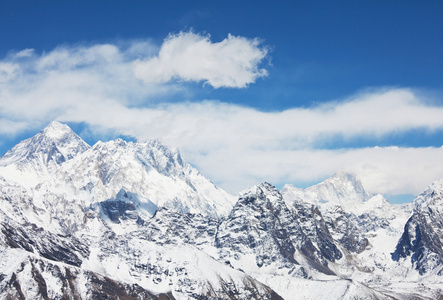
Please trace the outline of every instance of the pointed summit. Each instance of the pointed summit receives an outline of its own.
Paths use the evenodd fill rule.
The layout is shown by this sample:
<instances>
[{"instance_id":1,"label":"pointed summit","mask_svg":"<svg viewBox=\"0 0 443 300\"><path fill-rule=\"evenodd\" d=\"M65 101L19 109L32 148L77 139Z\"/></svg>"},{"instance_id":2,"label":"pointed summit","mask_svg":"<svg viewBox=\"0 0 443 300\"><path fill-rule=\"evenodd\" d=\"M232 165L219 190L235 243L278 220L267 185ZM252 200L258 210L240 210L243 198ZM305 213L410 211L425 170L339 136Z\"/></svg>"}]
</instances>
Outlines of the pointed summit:
<instances>
[{"instance_id":1,"label":"pointed summit","mask_svg":"<svg viewBox=\"0 0 443 300\"><path fill-rule=\"evenodd\" d=\"M353 174L341 172L335 174L331 177L316 185L304 189L300 189L290 185L285 185L281 192L287 204L301 200L320 207L324 211L332 208L336 206L341 206L346 209L351 209L360 205L369 200L371 197L366 191L357 176Z\"/></svg>"},{"instance_id":2,"label":"pointed summit","mask_svg":"<svg viewBox=\"0 0 443 300\"><path fill-rule=\"evenodd\" d=\"M435 182L434 182L425 190L416 197L413 202L416 209L421 208L426 208L431 205L440 205L443 209L443 179L441 179Z\"/></svg>"},{"instance_id":3,"label":"pointed summit","mask_svg":"<svg viewBox=\"0 0 443 300\"><path fill-rule=\"evenodd\" d=\"M332 177L317 185L318 187L322 186L322 189L328 189L333 188L336 192L336 199L343 201L347 199L355 201L359 201L363 202L369 200L370 196L366 191L363 186L360 180L356 175L351 173L340 172L333 175Z\"/></svg>"},{"instance_id":4,"label":"pointed summit","mask_svg":"<svg viewBox=\"0 0 443 300\"><path fill-rule=\"evenodd\" d=\"M70 127L64 124L55 121L50 123L47 127L32 137L19 143L6 153L0 160L0 174L9 177L9 172L17 173L25 172L36 174L38 176L55 172L61 164L71 159L90 148L90 146L80 138L77 134L72 131Z\"/></svg>"},{"instance_id":5,"label":"pointed summit","mask_svg":"<svg viewBox=\"0 0 443 300\"><path fill-rule=\"evenodd\" d=\"M47 125L41 132L45 134L46 136L50 137L55 140L57 140L63 138L66 134L70 134L73 133L72 129L68 126L65 124L55 121L53 121Z\"/></svg>"},{"instance_id":6,"label":"pointed summit","mask_svg":"<svg viewBox=\"0 0 443 300\"><path fill-rule=\"evenodd\" d=\"M78 154L84 152L91 147L79 137L68 125L55 121L53 121L38 134L34 138L38 136L45 137L42 139L46 139L52 141L63 155L65 160L70 160Z\"/></svg>"},{"instance_id":7,"label":"pointed summit","mask_svg":"<svg viewBox=\"0 0 443 300\"><path fill-rule=\"evenodd\" d=\"M234 267L241 267L237 263L254 258L240 268L255 265L259 268L273 265L279 269L287 268L288 274L306 276L304 269L299 267L301 262L308 262L309 265L326 274L334 274L328 267L327 259L333 262L341 258L342 254L334 244L320 213L313 211L310 206L299 208L293 212L288 208L278 190L267 182L255 186L241 196L230 213L221 224L216 235L216 247L230 249L238 255L238 262L233 262ZM306 222L308 214L312 215Z\"/></svg>"}]
</instances>

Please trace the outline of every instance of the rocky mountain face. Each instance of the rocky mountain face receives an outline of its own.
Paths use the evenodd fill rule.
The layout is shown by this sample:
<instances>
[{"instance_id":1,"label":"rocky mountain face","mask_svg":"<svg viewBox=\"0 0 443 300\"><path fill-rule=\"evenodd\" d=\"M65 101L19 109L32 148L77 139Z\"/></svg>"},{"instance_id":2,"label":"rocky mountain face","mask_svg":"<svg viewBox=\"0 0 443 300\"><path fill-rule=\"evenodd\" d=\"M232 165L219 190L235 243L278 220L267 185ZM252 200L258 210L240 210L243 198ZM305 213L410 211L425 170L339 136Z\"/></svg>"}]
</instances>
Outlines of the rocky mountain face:
<instances>
[{"instance_id":1,"label":"rocky mountain face","mask_svg":"<svg viewBox=\"0 0 443 300\"><path fill-rule=\"evenodd\" d=\"M179 152L168 148L157 141L130 143L119 140L88 146L66 125L54 122L35 136L20 143L0 158L0 299L309 299L384 299L437 298L443 295L438 285L442 274L442 231L441 204L443 184L435 184L415 200L415 207L410 217L408 207L392 206L380 195L369 195L356 176L340 173L313 187L300 189L287 185L280 192L269 183L261 183L236 198L218 188L183 160Z\"/></svg>"},{"instance_id":2,"label":"rocky mountain face","mask_svg":"<svg viewBox=\"0 0 443 300\"><path fill-rule=\"evenodd\" d=\"M409 260L413 266L421 275L430 274L443 275L443 180L433 184L415 199L413 214L408 220L404 228L404 231L392 255L393 259L397 261L404 260Z\"/></svg>"},{"instance_id":3,"label":"rocky mountain face","mask_svg":"<svg viewBox=\"0 0 443 300\"><path fill-rule=\"evenodd\" d=\"M22 142L5 154L0 160L0 261L0 298L45 299L95 299L103 297L126 299L216 299L228 296L232 298L281 299L275 291L246 274L218 261L196 246L211 245L221 216L229 211L234 203L234 197L215 186L182 159L178 151L169 149L158 142L130 143L120 140L88 146L66 125L54 122L34 137Z\"/></svg>"},{"instance_id":4,"label":"rocky mountain face","mask_svg":"<svg viewBox=\"0 0 443 300\"><path fill-rule=\"evenodd\" d=\"M418 282L428 281L430 287L441 279L428 277L416 261L420 252L414 255L413 249L419 249L415 238L418 228L434 223L430 218L426 219L417 211L423 211L423 205L415 205L414 213L411 217L411 205L392 205L381 195L371 195L366 192L358 178L350 174L339 173L319 184L304 189L300 189L289 185L284 186L281 192L288 207L295 207L309 203L320 211L326 228L330 234L334 243L342 254L342 259L336 260L334 264L329 263L329 268L340 276L364 282L369 286L395 297L415 297L419 298L436 297L441 294L441 290L433 288L428 289L433 291L427 295L423 290L421 294L415 294L414 289L407 289L399 283L408 279L410 286L418 289ZM443 264L436 255L440 240L433 235L423 239L431 242L429 246L420 248L433 252L428 256L421 255L424 264L434 264L433 269ZM422 201L423 196L419 196L415 202L425 203L426 211L429 211L428 201ZM428 229L422 231L430 234L434 232ZM414 239L412 237L405 232L413 232ZM384 290L383 286L389 286L389 290ZM434 215L432 220L437 220L438 216ZM433 194L428 191L426 195ZM439 210L434 206L435 211Z\"/></svg>"},{"instance_id":5,"label":"rocky mountain face","mask_svg":"<svg viewBox=\"0 0 443 300\"><path fill-rule=\"evenodd\" d=\"M389 233L400 232L409 212L407 206L400 207L391 205L382 195L370 195L366 192L361 183L355 175L339 173L321 183L305 189L299 189L289 185L285 185L281 191L285 201L290 206L297 207L307 202L318 208L322 213L327 228L333 237L343 248L352 253L360 253L372 247L370 240L374 238L376 233L380 231L388 231Z\"/></svg>"},{"instance_id":6,"label":"rocky mountain face","mask_svg":"<svg viewBox=\"0 0 443 300\"><path fill-rule=\"evenodd\" d=\"M306 262L308 266L327 274L335 274L328 267L328 261L333 261L340 259L342 255L333 242L319 211L317 216L313 216L316 212L312 213L309 207L298 207L293 211L289 210L277 189L268 183L264 183L255 187L249 192L241 196L229 215L220 225L216 237L216 247L220 248L227 252L226 255L240 261L244 260L243 256L250 257L255 257L255 263L258 267L274 265L278 268L287 268L289 274L296 272L301 275L307 277L307 273L298 260Z\"/></svg>"}]
</instances>

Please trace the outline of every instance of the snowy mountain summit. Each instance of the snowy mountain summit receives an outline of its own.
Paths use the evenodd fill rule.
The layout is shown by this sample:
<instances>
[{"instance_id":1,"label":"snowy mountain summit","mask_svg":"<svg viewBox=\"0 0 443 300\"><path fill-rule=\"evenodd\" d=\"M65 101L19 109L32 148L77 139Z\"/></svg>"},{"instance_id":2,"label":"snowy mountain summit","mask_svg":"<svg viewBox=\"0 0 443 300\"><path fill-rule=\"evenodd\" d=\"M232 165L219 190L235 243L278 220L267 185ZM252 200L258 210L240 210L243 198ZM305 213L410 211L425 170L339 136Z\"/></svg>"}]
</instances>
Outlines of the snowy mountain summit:
<instances>
[{"instance_id":1,"label":"snowy mountain summit","mask_svg":"<svg viewBox=\"0 0 443 300\"><path fill-rule=\"evenodd\" d=\"M66 125L56 122L52 122L43 130L31 138L20 143L5 154L0 160L0 176L30 188L42 185L53 190L57 187L63 189L68 181L70 194L66 197L79 198L88 203L104 201L115 196L123 188L129 192L136 193L160 206L166 206L185 212L220 215L227 214L235 201L233 197L216 186L183 160L178 150L172 150L157 141L147 142L126 142L120 139L103 143L99 142L92 147L87 144Z\"/></svg>"},{"instance_id":2,"label":"snowy mountain summit","mask_svg":"<svg viewBox=\"0 0 443 300\"><path fill-rule=\"evenodd\" d=\"M24 185L35 185L44 178L48 178L57 171L60 166L67 161L76 157L91 147L66 125L54 121L41 131L31 138L21 142L6 153L0 160L0 176L19 182Z\"/></svg>"},{"instance_id":3,"label":"snowy mountain summit","mask_svg":"<svg viewBox=\"0 0 443 300\"><path fill-rule=\"evenodd\" d=\"M48 165L53 163L60 166L62 163L71 159L89 149L91 147L86 143L66 125L55 121L53 121L44 129L33 137L18 144L5 154L1 159L1 165L4 166L11 164L23 165L32 162L38 163L39 162L48 167Z\"/></svg>"},{"instance_id":4,"label":"snowy mountain summit","mask_svg":"<svg viewBox=\"0 0 443 300\"><path fill-rule=\"evenodd\" d=\"M35 136L21 142L0 158L0 299L279 299L440 299L443 295L440 284L443 273L443 181L436 182L415 199L414 206L393 206L381 195L369 195L356 175L341 172L305 190L286 184L280 191L269 183L261 183L247 190L237 199L216 186L183 159L179 151L163 145L158 141L128 142L120 139L88 145L66 125L53 122Z\"/></svg>"},{"instance_id":5,"label":"snowy mountain summit","mask_svg":"<svg viewBox=\"0 0 443 300\"><path fill-rule=\"evenodd\" d=\"M318 184L304 189L300 189L288 184L283 187L281 191L287 201L294 201L297 199L302 199L304 201L320 207L323 211L330 210L336 206L340 206L346 209L352 210L358 208L372 197L367 193L359 179L353 174L340 172Z\"/></svg>"}]
</instances>

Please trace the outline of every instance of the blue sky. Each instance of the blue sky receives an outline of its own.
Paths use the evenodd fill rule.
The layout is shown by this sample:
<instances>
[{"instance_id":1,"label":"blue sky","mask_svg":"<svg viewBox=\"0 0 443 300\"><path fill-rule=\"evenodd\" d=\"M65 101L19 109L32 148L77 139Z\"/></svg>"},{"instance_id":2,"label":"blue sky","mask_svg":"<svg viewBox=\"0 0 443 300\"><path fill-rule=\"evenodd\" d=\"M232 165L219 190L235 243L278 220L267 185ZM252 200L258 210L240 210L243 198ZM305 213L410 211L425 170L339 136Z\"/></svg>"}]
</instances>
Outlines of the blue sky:
<instances>
[{"instance_id":1,"label":"blue sky","mask_svg":"<svg viewBox=\"0 0 443 300\"><path fill-rule=\"evenodd\" d=\"M0 2L0 102L0 152L4 153L16 143L38 131L53 119L68 123L88 142L125 136L141 139L157 138L169 145L180 148L186 159L219 185L231 192L265 180L280 186L285 183L303 186L317 182L341 170L356 172L370 191L393 195L416 194L433 181L443 177L443 168L437 167L442 158L443 123L442 105L443 51L443 4L438 1L196 1L4 1Z\"/></svg>"},{"instance_id":2,"label":"blue sky","mask_svg":"<svg viewBox=\"0 0 443 300\"><path fill-rule=\"evenodd\" d=\"M272 48L270 75L266 80L255 83L247 91L229 90L201 90L201 96L227 97L236 103L241 103L267 110L281 109L346 97L365 87L400 86L427 88L441 90L443 74L441 16L443 5L438 1L429 1L425 4L419 1L275 1L160 1L133 1L129 4L125 1L22 1L0 1L0 14L1 36L0 55L4 57L9 51L31 48L41 51L49 51L62 44L113 42L117 39L138 39L150 38L159 43L169 34L192 28L197 32L209 32L214 41L221 41L228 34L259 38Z\"/></svg>"}]
</instances>

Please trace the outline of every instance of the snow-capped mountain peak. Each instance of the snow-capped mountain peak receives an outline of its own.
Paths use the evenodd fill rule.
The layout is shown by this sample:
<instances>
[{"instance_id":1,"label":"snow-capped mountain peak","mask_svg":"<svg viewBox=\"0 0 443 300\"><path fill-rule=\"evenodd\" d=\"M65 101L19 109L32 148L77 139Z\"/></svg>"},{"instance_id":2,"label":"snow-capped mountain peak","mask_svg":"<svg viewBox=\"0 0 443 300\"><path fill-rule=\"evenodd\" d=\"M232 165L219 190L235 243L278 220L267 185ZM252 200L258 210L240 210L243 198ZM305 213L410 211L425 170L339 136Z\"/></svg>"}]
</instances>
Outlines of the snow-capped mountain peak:
<instances>
[{"instance_id":1,"label":"snow-capped mountain peak","mask_svg":"<svg viewBox=\"0 0 443 300\"><path fill-rule=\"evenodd\" d=\"M101 218L114 232L122 234L139 229L137 225L142 225L156 214L158 207L148 199L142 198L137 194L121 189L115 197L98 203L94 203L91 207L98 212ZM133 220L136 220L136 224L134 224Z\"/></svg>"},{"instance_id":2,"label":"snow-capped mountain peak","mask_svg":"<svg viewBox=\"0 0 443 300\"><path fill-rule=\"evenodd\" d=\"M312 187L313 191L315 189L319 192L318 199L321 202L327 202L333 201L342 204L348 201L359 202L364 202L368 200L370 196L365 190L361 182L355 174L341 172L333 175L331 178L327 179L323 182Z\"/></svg>"},{"instance_id":3,"label":"snow-capped mountain peak","mask_svg":"<svg viewBox=\"0 0 443 300\"><path fill-rule=\"evenodd\" d=\"M435 182L434 182L424 191L415 198L413 203L415 208L421 208L426 207L430 205L434 205L438 203L443 207L443 179L440 180Z\"/></svg>"},{"instance_id":4,"label":"snow-capped mountain peak","mask_svg":"<svg viewBox=\"0 0 443 300\"><path fill-rule=\"evenodd\" d=\"M270 197L275 196L273 197L281 198L281 196L277 189L272 185L269 183L266 182L259 184L251 187L241 192L241 196L243 197L247 197L262 194L266 196L266 197Z\"/></svg>"},{"instance_id":5,"label":"snow-capped mountain peak","mask_svg":"<svg viewBox=\"0 0 443 300\"><path fill-rule=\"evenodd\" d=\"M105 142L98 142L91 148L78 157L66 163L60 170L60 176L64 182L68 181L73 182L76 187L77 191L88 190L86 201L99 202L112 198L123 188L151 201L160 207L173 208L183 212L208 214L220 216L229 212L235 201L234 197L218 188L209 180L202 175L194 168L183 160L178 150L171 149L157 141L135 142L127 142L121 139Z\"/></svg>"},{"instance_id":6,"label":"snow-capped mountain peak","mask_svg":"<svg viewBox=\"0 0 443 300\"><path fill-rule=\"evenodd\" d=\"M415 200L416 208L404 227L409 213L388 203L382 195L369 196L355 174L339 173L314 186L302 189L287 184L280 192L269 183L262 183L243 192L238 200L217 187L183 159L179 151L165 146L158 141L128 142L121 139L97 143L91 148L67 126L57 122L53 122L35 136L18 144L0 159L0 270L0 298L34 299L39 298L104 298L111 293L121 298L165 299L226 299L282 299L294 299L294 291L303 291L298 298L317 299L410 299L423 292L427 299L438 299L441 295L440 282L443 275L443 181L435 183Z\"/></svg>"},{"instance_id":7,"label":"snow-capped mountain peak","mask_svg":"<svg viewBox=\"0 0 443 300\"><path fill-rule=\"evenodd\" d=\"M340 206L346 209L352 209L357 207L370 199L371 197L366 191L357 176L353 174L342 172L340 172L335 174L331 177L316 185L303 189L297 188L289 184L285 185L282 189L281 192L286 202L289 204L295 201L300 200L307 202L320 207L324 211L329 210L336 206Z\"/></svg>"},{"instance_id":8,"label":"snow-capped mountain peak","mask_svg":"<svg viewBox=\"0 0 443 300\"><path fill-rule=\"evenodd\" d=\"M47 125L42 131L46 136L50 137L54 140L58 140L62 139L65 135L73 133L72 129L67 125L56 121L53 121Z\"/></svg>"},{"instance_id":9,"label":"snow-capped mountain peak","mask_svg":"<svg viewBox=\"0 0 443 300\"><path fill-rule=\"evenodd\" d=\"M51 161L59 165L65 161L69 160L90 148L90 146L85 142L66 125L55 121L50 123L47 127L32 137L19 143L5 154L1 159L1 165L6 165L14 163L26 162L30 160L35 160L39 158L39 156L44 156L43 163L47 166Z\"/></svg>"},{"instance_id":10,"label":"snow-capped mountain peak","mask_svg":"<svg viewBox=\"0 0 443 300\"><path fill-rule=\"evenodd\" d=\"M0 158L0 174L7 179L28 184L34 185L43 179L56 172L62 164L89 149L91 147L66 125L53 121L47 127L32 137L21 142L8 151L4 156Z\"/></svg>"}]
</instances>

